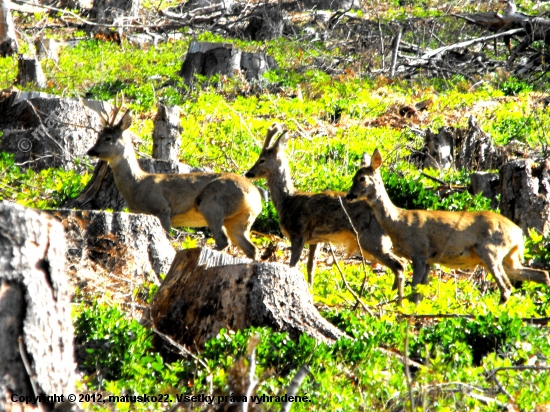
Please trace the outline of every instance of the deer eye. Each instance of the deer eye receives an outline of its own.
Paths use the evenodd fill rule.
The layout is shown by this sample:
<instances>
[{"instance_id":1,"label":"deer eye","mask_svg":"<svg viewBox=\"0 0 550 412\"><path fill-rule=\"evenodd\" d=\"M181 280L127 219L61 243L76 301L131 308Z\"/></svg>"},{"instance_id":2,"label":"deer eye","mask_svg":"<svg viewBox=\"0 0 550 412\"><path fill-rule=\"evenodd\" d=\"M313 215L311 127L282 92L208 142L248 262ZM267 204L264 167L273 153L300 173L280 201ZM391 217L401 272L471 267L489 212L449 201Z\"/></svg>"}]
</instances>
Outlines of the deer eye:
<instances>
[{"instance_id":1,"label":"deer eye","mask_svg":"<svg viewBox=\"0 0 550 412\"><path fill-rule=\"evenodd\" d=\"M110 141L113 139L110 137L108 137L104 140L106 141Z\"/></svg>"},{"instance_id":2,"label":"deer eye","mask_svg":"<svg viewBox=\"0 0 550 412\"><path fill-rule=\"evenodd\" d=\"M363 176L361 177L360 177L359 181L362 182L364 182L366 180L364 176Z\"/></svg>"},{"instance_id":3,"label":"deer eye","mask_svg":"<svg viewBox=\"0 0 550 412\"><path fill-rule=\"evenodd\" d=\"M265 162L265 159L260 159L259 162L259 164L261 164Z\"/></svg>"}]
</instances>

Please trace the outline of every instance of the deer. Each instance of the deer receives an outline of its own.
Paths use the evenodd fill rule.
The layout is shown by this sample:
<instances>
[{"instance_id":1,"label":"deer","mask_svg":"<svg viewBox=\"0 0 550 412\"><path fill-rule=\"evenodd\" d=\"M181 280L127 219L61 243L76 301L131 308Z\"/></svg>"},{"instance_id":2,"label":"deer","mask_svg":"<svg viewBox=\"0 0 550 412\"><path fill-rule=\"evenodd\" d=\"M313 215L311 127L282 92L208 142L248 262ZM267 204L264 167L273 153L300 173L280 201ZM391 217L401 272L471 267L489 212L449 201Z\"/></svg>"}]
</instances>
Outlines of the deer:
<instances>
[{"instance_id":1,"label":"deer","mask_svg":"<svg viewBox=\"0 0 550 412\"><path fill-rule=\"evenodd\" d=\"M164 230L169 234L171 226L198 227L209 226L216 244L216 249L221 251L229 247L229 240L240 248L249 259L258 260L258 251L250 240L250 229L255 219L262 209L262 199L259 189L243 176L231 173L214 173L196 172L185 174L153 174L143 171L139 166L130 136L127 132L132 122L132 113L128 109L117 125L113 123L120 108L118 106L110 123L101 130L93 147L88 150L87 155L107 161L113 172L115 183L132 212L154 215L159 219Z\"/></svg>"},{"instance_id":2,"label":"deer","mask_svg":"<svg viewBox=\"0 0 550 412\"><path fill-rule=\"evenodd\" d=\"M500 291L500 304L505 304L510 298L512 287L510 281L527 280L550 286L550 279L546 271L524 267L522 263L524 246L522 229L506 217L491 211L472 212L466 211L459 212L403 209L394 205L388 195L381 177L380 170L383 160L379 150L375 149L371 159L367 154L363 155L361 166L353 178L352 185L347 196L348 200L365 199L374 211L377 220L391 239L395 254L411 262L413 273L412 281L413 293L410 298L416 304L422 299L422 295L415 292L417 285L428 284L431 265L437 264L454 269L472 269L480 265L492 275Z\"/></svg>"},{"instance_id":3,"label":"deer","mask_svg":"<svg viewBox=\"0 0 550 412\"><path fill-rule=\"evenodd\" d=\"M294 267L299 262L305 243L310 246L307 267L309 285L313 285L315 266L315 254L319 243L330 243L344 247L348 254L354 253L361 247L363 256L389 267L395 275L393 288L398 290L398 304L401 303L403 288L403 275L404 269L400 259L391 252L391 241L375 218L367 202L358 202L349 204L344 200L345 193L328 191L320 193L310 193L297 191L292 182L288 159L285 152L290 134L278 123L274 123L267 131L263 147L257 161L244 176L253 179L265 178L279 219L281 232L291 241L291 254L289 266ZM272 139L279 134L279 136L271 146Z\"/></svg>"}]
</instances>

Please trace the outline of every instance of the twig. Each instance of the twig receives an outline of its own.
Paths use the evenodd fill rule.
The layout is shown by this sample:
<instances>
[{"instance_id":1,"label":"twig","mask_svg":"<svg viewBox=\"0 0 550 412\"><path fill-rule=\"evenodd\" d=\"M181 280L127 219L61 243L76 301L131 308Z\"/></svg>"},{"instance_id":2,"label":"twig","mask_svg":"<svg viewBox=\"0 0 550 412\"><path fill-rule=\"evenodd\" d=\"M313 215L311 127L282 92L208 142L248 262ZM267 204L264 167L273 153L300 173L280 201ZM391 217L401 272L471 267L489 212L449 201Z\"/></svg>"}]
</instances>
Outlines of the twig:
<instances>
[{"instance_id":1,"label":"twig","mask_svg":"<svg viewBox=\"0 0 550 412\"><path fill-rule=\"evenodd\" d=\"M360 289L359 296L362 297L362 296L366 282L367 276L365 258L363 254L363 250L360 244L359 236L358 232L355 227L350 216L349 216L348 212L344 206L341 195L338 198L341 206L350 224L355 235L356 241L361 257L362 266L364 274L364 278Z\"/></svg>"},{"instance_id":2,"label":"twig","mask_svg":"<svg viewBox=\"0 0 550 412\"><path fill-rule=\"evenodd\" d=\"M247 412L249 404L248 401L251 397L253 391L259 382L256 378L256 363L255 354L256 348L260 340L260 336L257 334L250 338L249 345L250 356L249 377L249 384L246 391L246 397L247 401L242 403L242 412Z\"/></svg>"},{"instance_id":3,"label":"twig","mask_svg":"<svg viewBox=\"0 0 550 412\"><path fill-rule=\"evenodd\" d=\"M29 360L26 351L25 347L23 343L23 337L21 334L18 339L19 352L32 387L35 397L40 396L39 390L35 381L36 377L33 371ZM40 409L44 412L43 402L37 402Z\"/></svg>"},{"instance_id":4,"label":"twig","mask_svg":"<svg viewBox=\"0 0 550 412\"><path fill-rule=\"evenodd\" d=\"M150 321L152 326L151 325L152 330L162 338L171 344L180 351L182 355L186 355L190 356L203 366L210 374L210 370L207 364L182 345L173 340L172 338L158 331L155 326L151 319Z\"/></svg>"},{"instance_id":5,"label":"twig","mask_svg":"<svg viewBox=\"0 0 550 412\"><path fill-rule=\"evenodd\" d=\"M401 43L402 32L403 30L401 25L399 29L398 33L394 39L393 42L392 52L392 56L390 70L390 78L393 78L395 75L399 47L400 41Z\"/></svg>"},{"instance_id":6,"label":"twig","mask_svg":"<svg viewBox=\"0 0 550 412\"><path fill-rule=\"evenodd\" d=\"M290 383L286 394L289 396L294 396L297 394L298 390L306 376L310 373L309 366L305 364L300 367L300 368L294 376ZM292 402L286 401L282 403L281 412L289 412L292 406Z\"/></svg>"},{"instance_id":7,"label":"twig","mask_svg":"<svg viewBox=\"0 0 550 412\"><path fill-rule=\"evenodd\" d=\"M335 255L331 244L329 242L329 247L334 260L336 266L340 274L344 284L346 288L352 295L356 300L357 304L360 304L365 310L369 314L374 317L375 316L374 314L357 295L349 285L340 267L339 266L338 261Z\"/></svg>"},{"instance_id":8,"label":"twig","mask_svg":"<svg viewBox=\"0 0 550 412\"><path fill-rule=\"evenodd\" d=\"M412 380L409 368L408 357L408 349L409 331L411 324L413 320L413 317L409 317L405 331L404 352L403 360L409 395L411 407L410 410L413 412L415 411L414 395L413 394Z\"/></svg>"}]
</instances>

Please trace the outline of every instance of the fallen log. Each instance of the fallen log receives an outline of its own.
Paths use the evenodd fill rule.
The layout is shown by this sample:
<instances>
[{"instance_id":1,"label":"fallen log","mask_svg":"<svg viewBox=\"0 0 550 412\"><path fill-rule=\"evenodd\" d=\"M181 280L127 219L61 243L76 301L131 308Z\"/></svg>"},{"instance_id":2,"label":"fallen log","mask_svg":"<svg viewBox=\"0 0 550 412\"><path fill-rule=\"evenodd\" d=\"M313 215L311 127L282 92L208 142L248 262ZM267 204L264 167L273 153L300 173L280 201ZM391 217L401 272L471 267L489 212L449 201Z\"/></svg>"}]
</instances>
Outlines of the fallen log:
<instances>
[{"instance_id":1,"label":"fallen log","mask_svg":"<svg viewBox=\"0 0 550 412\"><path fill-rule=\"evenodd\" d=\"M270 327L277 331L287 331L292 338L297 338L302 332L324 342L332 343L345 334L320 316L314 305L303 276L297 269L276 263L256 263L204 248L197 248L178 251L169 272L152 301L150 307L150 315L154 329L171 337L180 344L202 347L207 340L217 335L221 328L239 330L254 326Z\"/></svg>"}]
</instances>

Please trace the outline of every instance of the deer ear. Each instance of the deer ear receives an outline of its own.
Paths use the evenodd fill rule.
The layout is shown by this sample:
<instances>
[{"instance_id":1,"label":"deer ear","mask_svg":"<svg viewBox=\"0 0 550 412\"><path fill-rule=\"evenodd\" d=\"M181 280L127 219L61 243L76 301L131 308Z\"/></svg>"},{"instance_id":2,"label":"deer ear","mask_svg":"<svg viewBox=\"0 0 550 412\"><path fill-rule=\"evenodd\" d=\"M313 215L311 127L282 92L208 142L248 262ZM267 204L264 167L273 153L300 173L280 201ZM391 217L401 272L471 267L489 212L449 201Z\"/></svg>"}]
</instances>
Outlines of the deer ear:
<instances>
[{"instance_id":1,"label":"deer ear","mask_svg":"<svg viewBox=\"0 0 550 412\"><path fill-rule=\"evenodd\" d=\"M132 114L131 110L128 110L120 121L117 127L118 127L123 131L127 130L131 125L132 123Z\"/></svg>"},{"instance_id":2,"label":"deer ear","mask_svg":"<svg viewBox=\"0 0 550 412\"><path fill-rule=\"evenodd\" d=\"M371 158L366 152L362 154L361 167L366 167L370 166L371 162Z\"/></svg>"},{"instance_id":3,"label":"deer ear","mask_svg":"<svg viewBox=\"0 0 550 412\"><path fill-rule=\"evenodd\" d=\"M273 145L277 147L277 149L282 149L286 148L290 135L289 136L288 131L285 130L278 139L275 145Z\"/></svg>"},{"instance_id":4,"label":"deer ear","mask_svg":"<svg viewBox=\"0 0 550 412\"><path fill-rule=\"evenodd\" d=\"M377 169L381 166L382 162L382 156L379 150L377 149L375 149L373 153L371 163L371 167L373 171Z\"/></svg>"}]
</instances>

